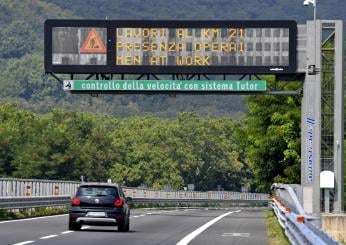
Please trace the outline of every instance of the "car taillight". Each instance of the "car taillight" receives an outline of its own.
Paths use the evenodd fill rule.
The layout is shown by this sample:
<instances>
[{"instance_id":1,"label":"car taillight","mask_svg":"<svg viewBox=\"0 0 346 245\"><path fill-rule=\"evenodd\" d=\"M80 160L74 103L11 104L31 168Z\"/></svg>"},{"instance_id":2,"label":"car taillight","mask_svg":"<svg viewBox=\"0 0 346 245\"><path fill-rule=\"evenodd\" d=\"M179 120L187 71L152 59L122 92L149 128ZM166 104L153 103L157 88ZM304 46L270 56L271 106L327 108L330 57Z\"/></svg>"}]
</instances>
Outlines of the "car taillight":
<instances>
[{"instance_id":1,"label":"car taillight","mask_svg":"<svg viewBox=\"0 0 346 245\"><path fill-rule=\"evenodd\" d=\"M119 198L114 201L114 206L118 208L122 207L123 205L123 199Z\"/></svg>"},{"instance_id":2,"label":"car taillight","mask_svg":"<svg viewBox=\"0 0 346 245\"><path fill-rule=\"evenodd\" d=\"M80 206L80 199L76 197L73 197L71 201L71 205L74 206Z\"/></svg>"}]
</instances>

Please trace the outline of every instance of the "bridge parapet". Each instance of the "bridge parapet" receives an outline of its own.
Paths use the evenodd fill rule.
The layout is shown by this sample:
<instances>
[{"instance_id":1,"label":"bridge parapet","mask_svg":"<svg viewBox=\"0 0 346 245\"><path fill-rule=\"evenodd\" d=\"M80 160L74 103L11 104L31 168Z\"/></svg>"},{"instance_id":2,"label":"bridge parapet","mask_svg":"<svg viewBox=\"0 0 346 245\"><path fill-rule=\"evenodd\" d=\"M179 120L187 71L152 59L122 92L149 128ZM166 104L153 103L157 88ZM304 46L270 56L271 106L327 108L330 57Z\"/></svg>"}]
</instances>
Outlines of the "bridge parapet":
<instances>
[{"instance_id":1,"label":"bridge parapet","mask_svg":"<svg viewBox=\"0 0 346 245\"><path fill-rule=\"evenodd\" d=\"M265 193L248 193L225 191L211 191L207 192L191 191L163 191L130 187L123 187L126 196L130 196L134 199L134 203L152 203L167 200L171 200L168 202L185 203L192 199L195 202L215 202L219 201L222 202L227 201L232 202L241 202L241 201L253 203L257 202L262 204L269 201L269 195ZM81 182L50 180L26 179L4 178L0 178L0 199L8 200L9 198L38 197L47 197L45 198L63 196L67 197L75 195L77 189Z\"/></svg>"}]
</instances>

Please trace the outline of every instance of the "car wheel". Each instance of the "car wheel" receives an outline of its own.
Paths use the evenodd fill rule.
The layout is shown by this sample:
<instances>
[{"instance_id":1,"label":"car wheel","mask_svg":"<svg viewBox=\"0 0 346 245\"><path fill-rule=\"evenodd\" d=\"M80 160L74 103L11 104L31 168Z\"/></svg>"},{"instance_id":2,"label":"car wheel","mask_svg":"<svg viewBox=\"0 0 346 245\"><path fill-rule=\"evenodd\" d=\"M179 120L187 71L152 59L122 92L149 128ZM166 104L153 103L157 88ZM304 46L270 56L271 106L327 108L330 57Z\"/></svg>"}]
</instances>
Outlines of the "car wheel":
<instances>
[{"instance_id":1,"label":"car wheel","mask_svg":"<svg viewBox=\"0 0 346 245\"><path fill-rule=\"evenodd\" d=\"M68 226L69 230L78 231L81 229L81 225L79 224L74 223L70 222L69 223L69 228Z\"/></svg>"},{"instance_id":2,"label":"car wheel","mask_svg":"<svg viewBox=\"0 0 346 245\"><path fill-rule=\"evenodd\" d=\"M122 220L118 222L118 231L123 232L124 232L126 227L125 226L125 220Z\"/></svg>"},{"instance_id":3,"label":"car wheel","mask_svg":"<svg viewBox=\"0 0 346 245\"><path fill-rule=\"evenodd\" d=\"M130 228L130 221L128 218L128 223L126 224L125 231L128 232L129 232Z\"/></svg>"}]
</instances>

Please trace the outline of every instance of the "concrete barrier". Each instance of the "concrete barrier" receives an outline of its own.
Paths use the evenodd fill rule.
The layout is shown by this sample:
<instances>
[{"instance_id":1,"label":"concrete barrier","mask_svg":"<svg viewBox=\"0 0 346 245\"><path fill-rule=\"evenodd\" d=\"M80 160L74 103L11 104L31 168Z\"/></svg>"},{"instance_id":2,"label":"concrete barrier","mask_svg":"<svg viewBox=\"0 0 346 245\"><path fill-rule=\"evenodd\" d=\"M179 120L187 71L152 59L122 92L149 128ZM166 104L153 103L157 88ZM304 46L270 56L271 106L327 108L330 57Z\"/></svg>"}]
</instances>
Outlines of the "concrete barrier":
<instances>
[{"instance_id":1,"label":"concrete barrier","mask_svg":"<svg viewBox=\"0 0 346 245\"><path fill-rule=\"evenodd\" d=\"M326 232L331 235L336 239L340 241L346 241L346 214L322 214L322 229Z\"/></svg>"}]
</instances>

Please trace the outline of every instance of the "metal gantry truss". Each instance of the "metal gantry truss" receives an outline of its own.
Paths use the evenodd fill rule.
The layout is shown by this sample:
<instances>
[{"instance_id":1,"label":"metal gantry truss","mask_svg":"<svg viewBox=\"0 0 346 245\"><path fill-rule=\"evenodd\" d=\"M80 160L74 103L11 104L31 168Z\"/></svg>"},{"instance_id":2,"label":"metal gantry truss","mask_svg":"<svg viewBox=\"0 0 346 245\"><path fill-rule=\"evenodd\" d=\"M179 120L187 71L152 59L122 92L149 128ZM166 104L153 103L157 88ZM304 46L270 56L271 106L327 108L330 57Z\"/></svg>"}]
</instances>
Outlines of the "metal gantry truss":
<instances>
[{"instance_id":1,"label":"metal gantry truss","mask_svg":"<svg viewBox=\"0 0 346 245\"><path fill-rule=\"evenodd\" d=\"M322 39L321 44L321 156L320 154L321 171L328 170L334 172L336 179L336 187L330 191L330 210L333 212L340 212L343 208L343 194L342 181L343 175L341 157L339 157L339 147L343 145L343 138L338 137L341 132L337 125L342 124L343 120L342 116L340 116L340 110L344 109L339 107L343 105L343 97L340 102L340 96L343 96L343 91L339 91L343 86L343 79L342 74L343 64L342 59L344 59L343 54L343 46L339 39L340 31L337 31L336 22L330 21L322 21L321 24ZM322 210L326 210L329 209L324 206L326 196L325 198L322 194L321 203ZM342 57L340 62L340 52Z\"/></svg>"}]
</instances>

